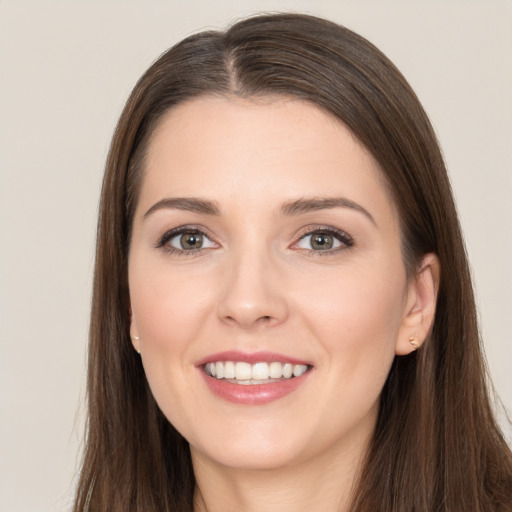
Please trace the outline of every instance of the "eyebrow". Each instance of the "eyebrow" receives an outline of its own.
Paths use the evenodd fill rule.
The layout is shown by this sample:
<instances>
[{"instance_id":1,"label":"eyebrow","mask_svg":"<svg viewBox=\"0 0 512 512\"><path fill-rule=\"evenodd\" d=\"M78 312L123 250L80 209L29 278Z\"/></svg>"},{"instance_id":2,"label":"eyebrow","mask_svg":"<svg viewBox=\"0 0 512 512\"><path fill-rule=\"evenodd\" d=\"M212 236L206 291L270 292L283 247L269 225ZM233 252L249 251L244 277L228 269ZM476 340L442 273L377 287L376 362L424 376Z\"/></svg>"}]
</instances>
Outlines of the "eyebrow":
<instances>
[{"instance_id":1,"label":"eyebrow","mask_svg":"<svg viewBox=\"0 0 512 512\"><path fill-rule=\"evenodd\" d=\"M301 198L284 204L281 209L282 214L288 216L293 216L300 215L314 211L337 208L349 208L359 212L366 216L374 225L376 225L376 221L369 211L364 208L360 205L346 198L341 197L327 198L318 198Z\"/></svg>"},{"instance_id":2,"label":"eyebrow","mask_svg":"<svg viewBox=\"0 0 512 512\"><path fill-rule=\"evenodd\" d=\"M341 197L329 198L316 198L300 198L296 200L284 203L281 208L281 213L286 216L296 216L315 211L327 209L342 208L349 208L359 212L366 216L372 223L376 225L375 219L367 210L357 203L346 198ZM215 216L220 216L220 208L216 202L197 198L185 198L165 198L159 201L149 208L144 215L144 220L156 211L163 209L175 209Z\"/></svg>"},{"instance_id":3,"label":"eyebrow","mask_svg":"<svg viewBox=\"0 0 512 512\"><path fill-rule=\"evenodd\" d=\"M175 209L193 212L203 214L216 216L220 215L220 209L216 202L195 198L164 198L156 203L148 209L144 215L144 220L153 213L162 209Z\"/></svg>"}]
</instances>

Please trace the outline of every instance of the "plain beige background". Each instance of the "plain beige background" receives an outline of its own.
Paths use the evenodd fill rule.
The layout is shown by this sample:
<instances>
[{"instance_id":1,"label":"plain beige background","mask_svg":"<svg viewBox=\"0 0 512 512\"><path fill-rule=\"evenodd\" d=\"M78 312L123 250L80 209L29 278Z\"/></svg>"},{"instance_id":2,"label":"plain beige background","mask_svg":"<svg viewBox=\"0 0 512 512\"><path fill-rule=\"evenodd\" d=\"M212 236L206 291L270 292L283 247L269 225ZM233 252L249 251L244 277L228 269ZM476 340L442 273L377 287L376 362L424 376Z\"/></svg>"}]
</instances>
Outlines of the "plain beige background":
<instances>
[{"instance_id":1,"label":"plain beige background","mask_svg":"<svg viewBox=\"0 0 512 512\"><path fill-rule=\"evenodd\" d=\"M200 29L219 27L254 11L297 10L324 16L348 26L373 41L398 65L418 93L437 130L450 171L473 268L488 359L496 387L507 409L512 412L511 339L512 293L512 0L421 1L365 0L268 1L232 0L75 2L0 0L0 209L1 271L0 338L0 512L69 511L83 425L85 358L97 204L103 165L114 125L132 86L151 61L177 40Z\"/></svg>"}]
</instances>

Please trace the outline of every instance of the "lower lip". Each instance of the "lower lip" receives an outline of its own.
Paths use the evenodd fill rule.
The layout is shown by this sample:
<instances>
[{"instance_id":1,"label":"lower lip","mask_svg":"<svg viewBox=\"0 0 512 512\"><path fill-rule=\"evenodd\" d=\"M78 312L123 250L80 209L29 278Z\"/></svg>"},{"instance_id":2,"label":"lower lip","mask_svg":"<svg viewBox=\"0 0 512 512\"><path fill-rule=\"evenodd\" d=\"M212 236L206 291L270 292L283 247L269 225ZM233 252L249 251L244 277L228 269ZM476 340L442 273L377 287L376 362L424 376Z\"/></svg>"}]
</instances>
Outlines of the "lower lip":
<instances>
[{"instance_id":1,"label":"lower lip","mask_svg":"<svg viewBox=\"0 0 512 512\"><path fill-rule=\"evenodd\" d=\"M265 384L243 385L230 382L223 379L218 379L208 376L200 367L200 371L209 389L216 395L223 399L236 404L255 405L261 405L270 403L286 396L294 391L305 382L312 370L309 370L300 376Z\"/></svg>"}]
</instances>

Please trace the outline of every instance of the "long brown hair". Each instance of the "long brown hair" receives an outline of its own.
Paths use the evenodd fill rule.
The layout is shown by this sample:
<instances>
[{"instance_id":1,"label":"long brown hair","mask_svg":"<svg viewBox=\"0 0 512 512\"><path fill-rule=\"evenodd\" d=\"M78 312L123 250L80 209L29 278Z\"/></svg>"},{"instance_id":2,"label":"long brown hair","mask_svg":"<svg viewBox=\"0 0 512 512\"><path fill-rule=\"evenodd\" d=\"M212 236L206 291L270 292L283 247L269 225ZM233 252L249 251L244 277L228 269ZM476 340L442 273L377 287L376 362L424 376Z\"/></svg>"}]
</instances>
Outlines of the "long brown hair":
<instances>
[{"instance_id":1,"label":"long brown hair","mask_svg":"<svg viewBox=\"0 0 512 512\"><path fill-rule=\"evenodd\" d=\"M468 263L449 182L433 128L413 91L393 64L369 42L342 26L314 17L294 14L261 15L238 22L225 32L205 32L189 37L162 55L140 79L128 100L115 132L105 170L99 217L88 369L88 431L84 458L74 511L159 512L191 511L195 481L187 442L164 418L151 395L140 360L130 344L127 263L131 226L148 142L161 116L176 104L201 95L236 95L246 97L281 94L307 99L343 121L374 156L388 182L401 222L404 261L411 276L421 256L431 251L439 256L442 272L435 323L427 342L413 355L396 357L381 396L379 418L354 496L352 512L468 511L479 512L512 510L512 456L496 424L489 400Z\"/></svg>"}]
</instances>

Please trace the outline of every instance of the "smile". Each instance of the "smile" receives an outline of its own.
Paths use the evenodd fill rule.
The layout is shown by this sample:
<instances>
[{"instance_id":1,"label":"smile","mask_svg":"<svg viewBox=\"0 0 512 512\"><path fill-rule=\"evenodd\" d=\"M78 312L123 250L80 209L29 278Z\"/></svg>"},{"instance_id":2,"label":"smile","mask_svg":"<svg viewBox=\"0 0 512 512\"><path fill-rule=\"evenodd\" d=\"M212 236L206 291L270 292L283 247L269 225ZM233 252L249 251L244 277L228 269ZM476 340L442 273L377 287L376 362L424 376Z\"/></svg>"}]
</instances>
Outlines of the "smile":
<instances>
[{"instance_id":1,"label":"smile","mask_svg":"<svg viewBox=\"0 0 512 512\"><path fill-rule=\"evenodd\" d=\"M313 365L308 360L300 360L288 355L262 351L254 353L248 353L240 351L227 351L213 354L197 362L196 366L200 373L207 388L217 397L225 401L244 406L263 405L281 399L306 385L313 373Z\"/></svg>"},{"instance_id":2,"label":"smile","mask_svg":"<svg viewBox=\"0 0 512 512\"><path fill-rule=\"evenodd\" d=\"M206 363L203 367L205 373L209 376L219 380L223 379L236 384L247 385L268 384L279 381L283 379L290 379L301 376L309 370L308 365L302 364L295 364L288 362L284 363L279 361L250 363L241 361L236 362L232 361L218 361Z\"/></svg>"}]
</instances>

